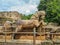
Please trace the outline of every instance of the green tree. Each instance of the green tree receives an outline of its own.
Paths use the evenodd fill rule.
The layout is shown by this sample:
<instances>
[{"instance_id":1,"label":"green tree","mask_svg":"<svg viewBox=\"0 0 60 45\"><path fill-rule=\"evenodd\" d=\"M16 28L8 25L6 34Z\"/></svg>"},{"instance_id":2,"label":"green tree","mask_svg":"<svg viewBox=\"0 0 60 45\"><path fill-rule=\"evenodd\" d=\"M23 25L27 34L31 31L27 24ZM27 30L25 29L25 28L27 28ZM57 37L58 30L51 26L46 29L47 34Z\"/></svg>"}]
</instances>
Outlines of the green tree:
<instances>
[{"instance_id":1,"label":"green tree","mask_svg":"<svg viewBox=\"0 0 60 45\"><path fill-rule=\"evenodd\" d=\"M60 0L41 0L39 5L38 8L39 12L41 10L45 10L46 12L46 16L45 21L48 22L56 22L60 24Z\"/></svg>"},{"instance_id":2,"label":"green tree","mask_svg":"<svg viewBox=\"0 0 60 45\"><path fill-rule=\"evenodd\" d=\"M28 14L30 15L22 15L22 19L27 20L29 20L33 14Z\"/></svg>"}]
</instances>

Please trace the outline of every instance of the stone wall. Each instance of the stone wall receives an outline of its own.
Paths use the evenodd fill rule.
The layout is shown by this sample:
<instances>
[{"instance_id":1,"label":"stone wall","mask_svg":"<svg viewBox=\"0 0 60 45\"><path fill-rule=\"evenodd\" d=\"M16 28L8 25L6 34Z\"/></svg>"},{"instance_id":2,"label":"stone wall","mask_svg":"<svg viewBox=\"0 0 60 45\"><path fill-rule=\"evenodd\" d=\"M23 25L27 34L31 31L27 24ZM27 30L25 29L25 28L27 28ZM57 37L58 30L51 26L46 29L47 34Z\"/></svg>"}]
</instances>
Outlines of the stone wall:
<instances>
[{"instance_id":1,"label":"stone wall","mask_svg":"<svg viewBox=\"0 0 60 45\"><path fill-rule=\"evenodd\" d=\"M8 11L10 12L6 11L2 11L4 12L0 12L0 25L2 25L6 22L5 21L9 20L7 21L14 21L18 19L21 19L22 14L21 14L16 11Z\"/></svg>"},{"instance_id":2,"label":"stone wall","mask_svg":"<svg viewBox=\"0 0 60 45\"><path fill-rule=\"evenodd\" d=\"M14 20L16 20L20 18L21 18L22 14L21 14L16 11L12 11L6 12L7 11L3 12L0 12L0 17L11 18Z\"/></svg>"}]
</instances>

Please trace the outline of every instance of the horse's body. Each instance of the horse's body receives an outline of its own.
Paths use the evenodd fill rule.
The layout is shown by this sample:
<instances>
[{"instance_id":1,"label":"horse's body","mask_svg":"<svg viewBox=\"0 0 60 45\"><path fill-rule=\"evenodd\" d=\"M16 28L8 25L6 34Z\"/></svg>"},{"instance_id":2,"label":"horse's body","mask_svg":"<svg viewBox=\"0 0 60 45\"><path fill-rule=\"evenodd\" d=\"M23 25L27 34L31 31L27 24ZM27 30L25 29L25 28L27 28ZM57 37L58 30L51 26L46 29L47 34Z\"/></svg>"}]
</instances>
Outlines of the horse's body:
<instances>
[{"instance_id":1,"label":"horse's body","mask_svg":"<svg viewBox=\"0 0 60 45\"><path fill-rule=\"evenodd\" d=\"M43 20L45 16L45 12L43 11L39 11L33 15L32 16L30 20L20 20L16 21L17 23L16 32L21 30L23 28L30 28L39 27L41 25L43 26L43 21L44 22ZM42 23L42 24L41 24L41 23Z\"/></svg>"},{"instance_id":2,"label":"horse's body","mask_svg":"<svg viewBox=\"0 0 60 45\"><path fill-rule=\"evenodd\" d=\"M23 27L24 28L32 28L41 26L41 23L43 23L43 19L45 15L44 11L40 11L38 12L33 15L32 16L30 20L22 20L20 19L19 21L19 19L15 22L17 26L16 27L15 33L16 32L21 31ZM9 30L7 29L11 28L11 26L12 26L10 21L6 21L4 25L5 30Z\"/></svg>"},{"instance_id":3,"label":"horse's body","mask_svg":"<svg viewBox=\"0 0 60 45\"><path fill-rule=\"evenodd\" d=\"M17 21L17 25L16 32L17 32L19 28L19 32L22 28L29 28L38 27L39 23L38 20L19 20Z\"/></svg>"}]
</instances>

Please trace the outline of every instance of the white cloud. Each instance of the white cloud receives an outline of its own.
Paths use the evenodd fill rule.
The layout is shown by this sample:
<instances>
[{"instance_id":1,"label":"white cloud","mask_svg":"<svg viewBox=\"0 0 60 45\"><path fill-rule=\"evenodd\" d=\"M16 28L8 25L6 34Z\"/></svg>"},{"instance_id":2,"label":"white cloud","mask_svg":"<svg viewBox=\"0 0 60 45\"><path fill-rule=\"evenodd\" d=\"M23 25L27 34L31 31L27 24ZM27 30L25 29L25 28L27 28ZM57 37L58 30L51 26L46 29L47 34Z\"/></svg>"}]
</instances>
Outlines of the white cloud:
<instances>
[{"instance_id":1,"label":"white cloud","mask_svg":"<svg viewBox=\"0 0 60 45\"><path fill-rule=\"evenodd\" d=\"M0 6L0 10L5 11L5 10L8 11L17 11L24 14L31 14L37 11L38 10L37 7L39 3L40 0L28 0L30 1L26 0L27 1L23 0L1 0L0 4L3 4ZM28 3L27 4L27 2L28 2Z\"/></svg>"},{"instance_id":2,"label":"white cloud","mask_svg":"<svg viewBox=\"0 0 60 45\"><path fill-rule=\"evenodd\" d=\"M26 13L30 13L30 10L26 10Z\"/></svg>"},{"instance_id":3,"label":"white cloud","mask_svg":"<svg viewBox=\"0 0 60 45\"><path fill-rule=\"evenodd\" d=\"M21 13L26 14L35 13L33 12L37 11L37 8L36 7L38 6L34 5L28 5L30 6L26 5L24 6L13 6L8 9L10 11L17 11Z\"/></svg>"}]
</instances>

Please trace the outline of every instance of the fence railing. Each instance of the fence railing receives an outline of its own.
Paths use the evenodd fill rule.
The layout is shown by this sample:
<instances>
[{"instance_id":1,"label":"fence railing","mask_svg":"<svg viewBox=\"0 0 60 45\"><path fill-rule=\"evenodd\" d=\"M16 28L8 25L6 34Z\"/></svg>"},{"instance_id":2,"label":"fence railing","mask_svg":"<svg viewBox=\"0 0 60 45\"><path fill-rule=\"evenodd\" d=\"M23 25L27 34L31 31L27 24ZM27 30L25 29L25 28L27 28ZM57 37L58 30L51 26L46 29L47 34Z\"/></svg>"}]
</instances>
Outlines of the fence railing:
<instances>
[{"instance_id":1,"label":"fence railing","mask_svg":"<svg viewBox=\"0 0 60 45\"><path fill-rule=\"evenodd\" d=\"M60 35L60 33L56 33L44 32L46 31L42 32L38 33L40 32L36 32L36 28L33 28L33 32L0 32L0 34L4 34L5 38L4 40L6 40L3 42L7 42L7 37L6 39L7 34L12 34L12 39L10 40L14 40L13 36L14 38L14 34L33 34L33 45L36 45L36 34L39 34L40 36L43 35L50 35L48 36L53 35L51 36L52 38L51 40L54 41L52 39L53 39L54 35L57 35L55 34ZM14 27L16 26L11 26Z\"/></svg>"}]
</instances>

